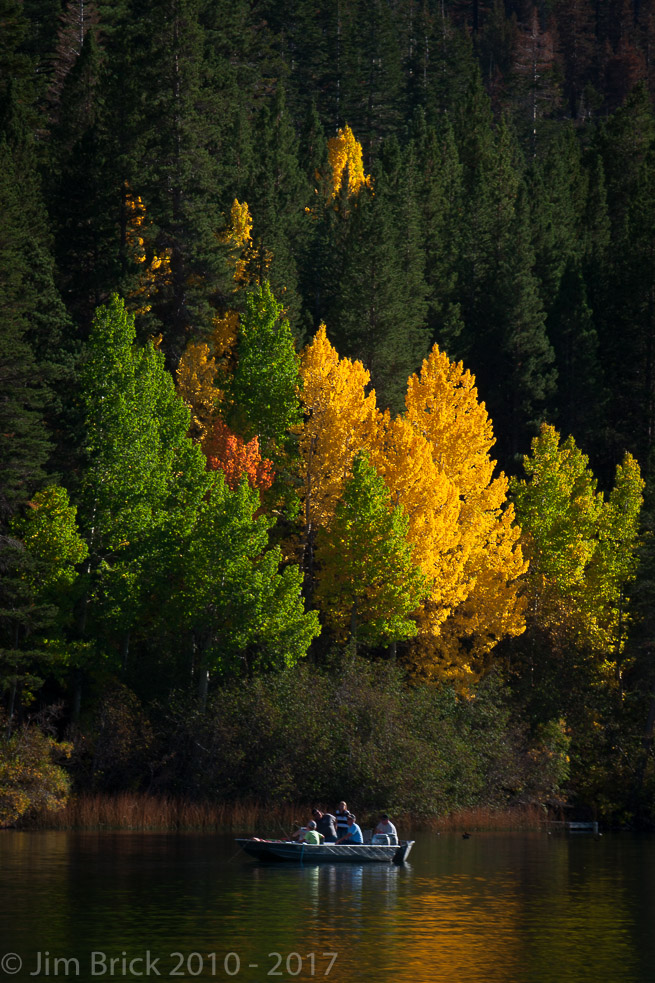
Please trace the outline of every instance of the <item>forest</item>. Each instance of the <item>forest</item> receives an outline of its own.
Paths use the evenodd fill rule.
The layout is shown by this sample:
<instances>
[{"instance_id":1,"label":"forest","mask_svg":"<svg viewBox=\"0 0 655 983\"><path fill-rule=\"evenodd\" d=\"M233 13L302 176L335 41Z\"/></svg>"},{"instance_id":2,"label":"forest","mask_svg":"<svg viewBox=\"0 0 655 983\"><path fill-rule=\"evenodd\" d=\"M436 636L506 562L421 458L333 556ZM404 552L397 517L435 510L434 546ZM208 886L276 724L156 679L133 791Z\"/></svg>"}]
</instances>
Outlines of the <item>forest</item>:
<instances>
[{"instance_id":1,"label":"forest","mask_svg":"<svg viewBox=\"0 0 655 983\"><path fill-rule=\"evenodd\" d=\"M215 801L352 801L427 817L473 805L532 805L635 827L655 823L655 552L653 541L655 478L655 0L116 0L0 0L0 779L0 825L62 803L70 792L139 793Z\"/></svg>"}]
</instances>

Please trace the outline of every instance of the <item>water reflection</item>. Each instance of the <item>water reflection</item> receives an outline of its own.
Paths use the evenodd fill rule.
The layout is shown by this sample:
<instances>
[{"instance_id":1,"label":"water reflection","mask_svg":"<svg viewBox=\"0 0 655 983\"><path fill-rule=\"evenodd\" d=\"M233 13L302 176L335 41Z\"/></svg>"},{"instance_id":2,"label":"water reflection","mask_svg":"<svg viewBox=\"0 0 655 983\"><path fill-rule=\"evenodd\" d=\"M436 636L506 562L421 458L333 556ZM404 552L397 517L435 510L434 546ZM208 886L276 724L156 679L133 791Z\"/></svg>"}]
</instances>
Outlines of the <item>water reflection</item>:
<instances>
[{"instance_id":1,"label":"water reflection","mask_svg":"<svg viewBox=\"0 0 655 983\"><path fill-rule=\"evenodd\" d=\"M426 983L430 980L452 983L581 983L650 982L655 953L651 933L655 879L655 840L628 836L576 839L540 834L478 835L465 842L455 836L419 835L410 865L263 865L245 857L228 837L119 834L7 833L0 834L0 955L9 950L24 958L24 969L12 979L29 980L39 954L80 959L80 979L90 979L89 953L98 950L118 959L141 956L146 950L162 960L157 968L164 977L177 967L177 979L229 979L228 968L240 982L261 983L276 966L283 979L321 979L329 961L324 952L339 953L329 979L349 983L363 979L384 983ZM119 963L112 978L134 979Z\"/></svg>"}]
</instances>

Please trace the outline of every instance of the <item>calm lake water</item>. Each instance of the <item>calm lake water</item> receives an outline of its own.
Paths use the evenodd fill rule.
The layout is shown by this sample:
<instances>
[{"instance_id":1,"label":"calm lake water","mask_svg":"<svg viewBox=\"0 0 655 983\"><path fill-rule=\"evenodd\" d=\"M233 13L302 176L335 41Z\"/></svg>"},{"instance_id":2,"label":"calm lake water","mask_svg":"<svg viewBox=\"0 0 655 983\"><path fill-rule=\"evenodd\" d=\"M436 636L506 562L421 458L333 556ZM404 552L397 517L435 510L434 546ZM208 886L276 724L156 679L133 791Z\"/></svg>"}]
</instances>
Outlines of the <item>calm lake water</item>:
<instances>
[{"instance_id":1,"label":"calm lake water","mask_svg":"<svg viewBox=\"0 0 655 983\"><path fill-rule=\"evenodd\" d=\"M329 980L338 983L427 983L434 980L450 983L651 983L655 978L655 837L628 835L473 834L468 841L455 834L420 834L407 866L264 866L240 853L231 837L163 834L19 832L0 832L0 981L50 978L88 980L212 979L257 983L272 980Z\"/></svg>"}]
</instances>

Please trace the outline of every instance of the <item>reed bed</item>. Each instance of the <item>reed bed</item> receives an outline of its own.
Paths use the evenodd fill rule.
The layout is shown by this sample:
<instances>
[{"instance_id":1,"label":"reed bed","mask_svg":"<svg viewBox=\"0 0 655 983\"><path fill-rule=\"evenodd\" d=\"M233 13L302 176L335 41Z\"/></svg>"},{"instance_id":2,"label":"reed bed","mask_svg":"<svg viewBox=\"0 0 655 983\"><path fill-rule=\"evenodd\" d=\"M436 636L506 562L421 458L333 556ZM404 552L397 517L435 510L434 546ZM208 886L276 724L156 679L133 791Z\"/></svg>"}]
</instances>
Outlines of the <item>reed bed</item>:
<instances>
[{"instance_id":1,"label":"reed bed","mask_svg":"<svg viewBox=\"0 0 655 983\"><path fill-rule=\"evenodd\" d=\"M229 802L219 803L187 801L169 797L160 797L131 793L120 793L113 795L98 793L72 796L65 807L57 812L42 812L31 817L24 825L34 828L61 829L83 829L201 831L232 831L253 832L259 830L280 835L291 831L308 816L308 808L289 804L268 805L260 802Z\"/></svg>"},{"instance_id":2,"label":"reed bed","mask_svg":"<svg viewBox=\"0 0 655 983\"><path fill-rule=\"evenodd\" d=\"M440 832L467 831L482 831L523 830L539 828L553 818L539 804L525 804L508 808L497 808L480 806L463 809L445 816L435 818L425 821L428 827Z\"/></svg>"},{"instance_id":3,"label":"reed bed","mask_svg":"<svg viewBox=\"0 0 655 983\"><path fill-rule=\"evenodd\" d=\"M132 830L137 831L218 831L285 836L310 817L310 806L296 803L268 803L249 801L225 802L220 803L198 802L134 793L121 793L114 795L86 793L71 797L66 807L57 812L41 812L23 824L32 828L63 830L80 829ZM521 830L538 828L549 818L541 807L534 804L508 809L478 807L461 810L445 816L417 817L407 814L394 814L394 820L401 830L429 829L439 831ZM359 823L364 827L374 826L378 814L362 809Z\"/></svg>"}]
</instances>

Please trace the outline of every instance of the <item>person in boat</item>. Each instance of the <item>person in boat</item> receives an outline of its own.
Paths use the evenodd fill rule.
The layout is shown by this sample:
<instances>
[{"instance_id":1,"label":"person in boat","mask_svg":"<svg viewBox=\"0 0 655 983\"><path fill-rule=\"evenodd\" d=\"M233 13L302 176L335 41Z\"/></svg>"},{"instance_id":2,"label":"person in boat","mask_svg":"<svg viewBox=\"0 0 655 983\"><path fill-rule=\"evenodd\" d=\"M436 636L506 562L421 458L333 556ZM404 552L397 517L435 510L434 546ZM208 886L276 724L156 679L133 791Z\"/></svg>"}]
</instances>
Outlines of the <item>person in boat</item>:
<instances>
[{"instance_id":1,"label":"person in boat","mask_svg":"<svg viewBox=\"0 0 655 983\"><path fill-rule=\"evenodd\" d=\"M295 832L291 835L291 839L301 843L305 841L306 836L309 829L309 824L301 827Z\"/></svg>"},{"instance_id":2,"label":"person in boat","mask_svg":"<svg viewBox=\"0 0 655 983\"><path fill-rule=\"evenodd\" d=\"M335 816L331 814L322 812L315 807L312 811L312 815L318 831L323 834L325 842L330 843L336 842L337 838L337 832Z\"/></svg>"},{"instance_id":3,"label":"person in boat","mask_svg":"<svg viewBox=\"0 0 655 983\"><path fill-rule=\"evenodd\" d=\"M395 826L389 819L388 814L381 814L380 820L374 830L374 834L387 834L390 838L389 843L396 845L398 841L397 831Z\"/></svg>"},{"instance_id":4,"label":"person in boat","mask_svg":"<svg viewBox=\"0 0 655 983\"><path fill-rule=\"evenodd\" d=\"M304 843L310 845L320 845L324 840L324 835L318 831L316 822L312 820L307 825L307 830L304 837Z\"/></svg>"},{"instance_id":5,"label":"person in boat","mask_svg":"<svg viewBox=\"0 0 655 983\"><path fill-rule=\"evenodd\" d=\"M341 837L345 835L348 829L349 824L347 803L344 801L340 801L335 812L337 838Z\"/></svg>"},{"instance_id":6,"label":"person in boat","mask_svg":"<svg viewBox=\"0 0 655 983\"><path fill-rule=\"evenodd\" d=\"M356 822L356 816L349 812L347 814L349 825L346 834L340 838L335 842L346 844L363 844L363 837L361 829Z\"/></svg>"}]
</instances>

